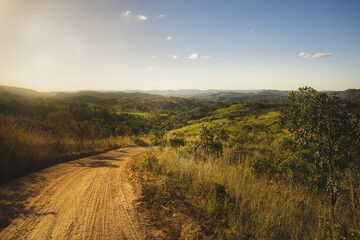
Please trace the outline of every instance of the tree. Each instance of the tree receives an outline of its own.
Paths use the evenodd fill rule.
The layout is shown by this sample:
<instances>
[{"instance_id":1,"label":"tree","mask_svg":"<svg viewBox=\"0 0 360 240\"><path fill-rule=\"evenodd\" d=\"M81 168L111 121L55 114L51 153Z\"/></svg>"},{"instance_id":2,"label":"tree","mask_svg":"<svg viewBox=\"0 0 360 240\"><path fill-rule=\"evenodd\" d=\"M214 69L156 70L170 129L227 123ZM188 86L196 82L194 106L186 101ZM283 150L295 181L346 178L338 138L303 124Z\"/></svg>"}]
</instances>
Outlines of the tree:
<instances>
[{"instance_id":1,"label":"tree","mask_svg":"<svg viewBox=\"0 0 360 240\"><path fill-rule=\"evenodd\" d=\"M283 120L289 123L289 130L293 135L295 141L299 148L309 150L314 154L310 160L317 173L322 174L326 180L326 184L329 194L332 219L335 220L334 208L338 197L340 193L339 189L345 170L355 166L354 155L359 148L360 131L359 119L349 113L344 103L334 95L330 95L326 93L319 93L311 87L303 87L297 92L291 92L288 98L291 105L288 111L284 116Z\"/></svg>"},{"instance_id":2,"label":"tree","mask_svg":"<svg viewBox=\"0 0 360 240\"><path fill-rule=\"evenodd\" d=\"M75 126L73 118L73 115L68 111L57 111L59 112L47 114L47 117L46 122L48 126L55 130L56 133L60 136L67 136L71 135L74 131Z\"/></svg>"},{"instance_id":3,"label":"tree","mask_svg":"<svg viewBox=\"0 0 360 240\"><path fill-rule=\"evenodd\" d=\"M164 124L166 121L166 116L162 115L158 112L152 112L149 118L150 123L153 129L152 130L151 138L152 142L156 145L161 145L164 143L164 139L166 132Z\"/></svg>"},{"instance_id":4,"label":"tree","mask_svg":"<svg viewBox=\"0 0 360 240\"><path fill-rule=\"evenodd\" d=\"M222 144L219 138L214 129L210 127L208 129L206 126L202 126L200 130L200 135L199 133L200 141L196 147L194 149L195 153L198 147L202 147L206 152L218 155L222 154Z\"/></svg>"},{"instance_id":5,"label":"tree","mask_svg":"<svg viewBox=\"0 0 360 240\"><path fill-rule=\"evenodd\" d=\"M183 138L173 137L175 138L170 138L169 141L169 145L174 148L178 148L182 146L185 146L186 144L186 140Z\"/></svg>"},{"instance_id":6,"label":"tree","mask_svg":"<svg viewBox=\"0 0 360 240\"><path fill-rule=\"evenodd\" d=\"M131 130L128 125L124 122L120 123L117 126L115 132L116 130L116 134L123 136L126 136L131 134Z\"/></svg>"},{"instance_id":7,"label":"tree","mask_svg":"<svg viewBox=\"0 0 360 240\"><path fill-rule=\"evenodd\" d=\"M76 122L77 128L76 127L77 131L76 136L80 139L86 140L84 139L92 140L94 139L96 134L95 133L95 128L93 124L90 123L92 122L86 121L78 121L80 122Z\"/></svg>"}]
</instances>

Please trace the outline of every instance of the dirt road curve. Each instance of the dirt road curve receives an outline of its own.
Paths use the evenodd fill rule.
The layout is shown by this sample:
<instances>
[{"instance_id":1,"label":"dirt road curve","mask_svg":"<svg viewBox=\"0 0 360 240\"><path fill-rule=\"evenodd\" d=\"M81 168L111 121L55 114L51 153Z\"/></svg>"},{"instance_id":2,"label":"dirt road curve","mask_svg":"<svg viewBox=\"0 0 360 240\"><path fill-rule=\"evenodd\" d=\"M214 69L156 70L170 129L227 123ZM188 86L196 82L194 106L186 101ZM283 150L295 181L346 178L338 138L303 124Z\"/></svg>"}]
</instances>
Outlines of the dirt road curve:
<instances>
[{"instance_id":1,"label":"dirt road curve","mask_svg":"<svg viewBox=\"0 0 360 240\"><path fill-rule=\"evenodd\" d=\"M140 147L128 147L108 152L103 154L60 164L0 186L0 210L4 216L12 216L13 220L2 223L3 227L0 231L0 239L145 239L145 231L142 219L138 216L134 206L135 195L128 179L125 168L125 163L132 157L147 149Z\"/></svg>"}]
</instances>

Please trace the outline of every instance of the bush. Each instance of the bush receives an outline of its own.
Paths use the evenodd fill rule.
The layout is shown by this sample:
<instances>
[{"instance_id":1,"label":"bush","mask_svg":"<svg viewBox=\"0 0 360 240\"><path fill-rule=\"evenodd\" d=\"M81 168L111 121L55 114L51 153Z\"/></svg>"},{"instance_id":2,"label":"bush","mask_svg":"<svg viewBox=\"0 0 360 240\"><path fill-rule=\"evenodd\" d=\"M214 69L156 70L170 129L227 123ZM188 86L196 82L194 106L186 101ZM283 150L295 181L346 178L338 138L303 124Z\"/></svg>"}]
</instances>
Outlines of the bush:
<instances>
[{"instance_id":1,"label":"bush","mask_svg":"<svg viewBox=\"0 0 360 240\"><path fill-rule=\"evenodd\" d=\"M46 132L37 127L25 123L21 123L18 118L11 115L0 114L0 182L4 182L11 179L33 171L39 169L49 166L56 163L71 159L75 159L82 156L99 153L111 149L119 147L130 142L127 138L117 138L113 137L92 139L80 139L54 135Z\"/></svg>"},{"instance_id":2,"label":"bush","mask_svg":"<svg viewBox=\"0 0 360 240\"><path fill-rule=\"evenodd\" d=\"M183 138L174 137L174 138L169 139L169 145L174 148L179 148L177 147L185 146L186 144L186 140Z\"/></svg>"}]
</instances>

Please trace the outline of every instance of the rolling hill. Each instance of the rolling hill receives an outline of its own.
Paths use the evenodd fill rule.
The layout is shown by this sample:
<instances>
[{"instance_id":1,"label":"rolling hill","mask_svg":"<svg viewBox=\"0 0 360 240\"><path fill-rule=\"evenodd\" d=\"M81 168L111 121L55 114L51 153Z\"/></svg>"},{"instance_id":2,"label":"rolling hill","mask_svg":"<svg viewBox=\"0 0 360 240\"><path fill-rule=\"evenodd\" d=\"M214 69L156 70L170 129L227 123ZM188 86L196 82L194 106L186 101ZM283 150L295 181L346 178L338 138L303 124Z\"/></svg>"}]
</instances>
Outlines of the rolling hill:
<instances>
[{"instance_id":1,"label":"rolling hill","mask_svg":"<svg viewBox=\"0 0 360 240\"><path fill-rule=\"evenodd\" d=\"M115 103L117 101L121 102L127 99L126 101L143 100L151 100L172 97L187 98L207 104L219 102L255 101L268 102L277 102L286 101L288 95L291 91L269 90L218 90L214 89L206 90L189 89L179 90L163 90L143 91L139 90L129 91L93 91L61 92L39 92L34 90L8 86L0 86L0 97L5 100L37 98L46 97L51 97L59 99L67 99L80 100L82 101ZM350 89L343 91L333 92L327 91L330 93L334 93L338 96L346 100L353 99L360 99L360 89Z\"/></svg>"},{"instance_id":2,"label":"rolling hill","mask_svg":"<svg viewBox=\"0 0 360 240\"><path fill-rule=\"evenodd\" d=\"M337 96L338 96L345 99L345 100L356 99L360 99L360 89L348 89L344 91L337 94Z\"/></svg>"},{"instance_id":3,"label":"rolling hill","mask_svg":"<svg viewBox=\"0 0 360 240\"><path fill-rule=\"evenodd\" d=\"M0 85L0 96L1 98L6 100L17 99L25 99L44 96L44 94L36 91L34 90L22 88L8 86L4 86Z\"/></svg>"}]
</instances>

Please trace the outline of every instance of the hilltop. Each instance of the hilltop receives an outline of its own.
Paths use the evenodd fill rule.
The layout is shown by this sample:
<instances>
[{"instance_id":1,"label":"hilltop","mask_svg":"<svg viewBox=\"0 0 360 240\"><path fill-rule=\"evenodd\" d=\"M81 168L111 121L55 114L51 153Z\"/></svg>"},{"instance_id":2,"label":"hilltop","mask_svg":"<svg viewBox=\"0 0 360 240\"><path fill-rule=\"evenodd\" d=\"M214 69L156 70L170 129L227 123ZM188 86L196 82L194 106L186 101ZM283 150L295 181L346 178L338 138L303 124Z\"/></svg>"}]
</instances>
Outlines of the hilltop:
<instances>
[{"instance_id":1,"label":"hilltop","mask_svg":"<svg viewBox=\"0 0 360 240\"><path fill-rule=\"evenodd\" d=\"M360 89L349 89L347 90L346 90L337 94L338 96L343 98L347 100L354 99L360 99Z\"/></svg>"},{"instance_id":2,"label":"hilltop","mask_svg":"<svg viewBox=\"0 0 360 240\"><path fill-rule=\"evenodd\" d=\"M0 86L0 98L7 100L19 99L42 98L47 97L61 99L70 99L84 101L113 103L117 101L123 102L128 101L151 100L171 97L192 99L200 102L204 104L210 104L218 102L256 101L267 102L277 102L286 101L290 91L276 90L219 90L215 89L203 90L193 89L171 90L155 90L149 91L137 90L115 91L102 91L88 90L72 92L40 92L30 89L7 86ZM353 99L360 99L360 89L350 89L343 91L326 91L346 100Z\"/></svg>"}]
</instances>

